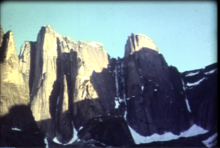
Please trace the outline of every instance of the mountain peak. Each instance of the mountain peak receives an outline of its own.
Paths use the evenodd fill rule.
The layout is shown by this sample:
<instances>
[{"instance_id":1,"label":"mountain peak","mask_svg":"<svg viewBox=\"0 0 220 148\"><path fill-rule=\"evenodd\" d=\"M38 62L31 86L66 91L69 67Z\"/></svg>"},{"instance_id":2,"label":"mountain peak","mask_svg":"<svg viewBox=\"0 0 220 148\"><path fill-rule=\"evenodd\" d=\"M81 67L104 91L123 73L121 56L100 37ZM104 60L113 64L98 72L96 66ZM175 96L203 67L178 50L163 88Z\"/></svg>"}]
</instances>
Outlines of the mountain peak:
<instances>
[{"instance_id":1,"label":"mountain peak","mask_svg":"<svg viewBox=\"0 0 220 148\"><path fill-rule=\"evenodd\" d=\"M52 26L50 25L45 25L42 27L48 28L52 28Z\"/></svg>"},{"instance_id":2,"label":"mountain peak","mask_svg":"<svg viewBox=\"0 0 220 148\"><path fill-rule=\"evenodd\" d=\"M143 48L148 48L154 50L158 52L157 46L156 45L152 39L146 35L138 33L138 34L131 33L131 36L128 36L128 38L127 42L125 46L125 57L129 55L129 54L133 54L134 52L139 50Z\"/></svg>"}]
</instances>

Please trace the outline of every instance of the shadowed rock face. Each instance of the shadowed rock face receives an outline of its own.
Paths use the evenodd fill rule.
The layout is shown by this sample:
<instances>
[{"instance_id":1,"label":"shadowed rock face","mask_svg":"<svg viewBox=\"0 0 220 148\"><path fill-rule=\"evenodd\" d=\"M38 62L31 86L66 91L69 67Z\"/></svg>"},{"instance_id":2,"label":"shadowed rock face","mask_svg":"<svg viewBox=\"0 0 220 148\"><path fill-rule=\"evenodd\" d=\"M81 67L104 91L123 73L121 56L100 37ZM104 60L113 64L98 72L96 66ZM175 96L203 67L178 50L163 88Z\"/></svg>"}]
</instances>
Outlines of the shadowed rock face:
<instances>
[{"instance_id":1,"label":"shadowed rock face","mask_svg":"<svg viewBox=\"0 0 220 148\"><path fill-rule=\"evenodd\" d=\"M178 71L168 66L162 55L156 51L148 48L143 48L124 59L127 73L126 77L126 81L127 97L130 98L127 102L128 116L127 115L128 122L137 132L144 136L148 136L157 133L162 134L167 131L172 131L173 133L180 134L180 132L185 130L189 128L193 123L192 123L187 110L184 99L183 90L181 82L181 78Z\"/></svg>"},{"instance_id":2,"label":"shadowed rock face","mask_svg":"<svg viewBox=\"0 0 220 148\"><path fill-rule=\"evenodd\" d=\"M56 32L51 26L43 26L40 31L36 42L26 41L23 45L18 59L13 39L12 33L1 36L1 57L5 57L1 64L1 82L1 90L5 91L0 95L8 97L7 101L1 97L1 105L6 104L13 107L12 111L4 105L3 111L4 115L9 114L9 116L4 116L4 127L10 129L12 125L6 126L12 117L17 126L23 129L28 128L30 134L40 129L45 134L36 136L41 136L38 146L42 146L43 135L46 135L49 143L49 147L61 147L70 142L70 146L124 146L129 146L137 144L134 134L134 132L140 136L144 137L156 134L162 135L168 132L178 135L188 129L195 124L214 133L217 129L216 110L217 106L215 102L217 99L217 66L214 64L202 69L180 73L176 67L168 66L163 56L157 49L156 45L149 37L139 34L129 36L125 48L125 57L121 59L110 58L101 43L93 42L90 43L83 41L76 42L69 37L64 37ZM27 119L20 118L19 114L25 114L27 112ZM54 138L63 144L57 144L53 142ZM15 107L23 103L25 107ZM187 146L187 142L183 142L181 146ZM201 144L201 138L196 138ZM25 105L30 102L30 106ZM9 92L12 88L13 92ZM13 93L13 97L9 96Z\"/></svg>"},{"instance_id":3,"label":"shadowed rock face","mask_svg":"<svg viewBox=\"0 0 220 148\"><path fill-rule=\"evenodd\" d=\"M213 130L217 130L217 100L217 80L218 70L217 63L204 67L206 68L202 69L199 69L191 71L187 71L181 74L182 77L184 82L184 86L186 90L185 92L188 98L193 118L196 124L201 126L202 127L211 131Z\"/></svg>"},{"instance_id":4,"label":"shadowed rock face","mask_svg":"<svg viewBox=\"0 0 220 148\"><path fill-rule=\"evenodd\" d=\"M79 131L78 136L79 138L84 140L87 141L91 139L95 139L98 141L100 141L107 145L118 147L123 146L128 146L134 144L134 142L130 134L127 124L124 119L123 117L118 117L120 116L115 117L109 116L111 115L105 115L107 116L97 117L90 119L85 125L85 127L80 130Z\"/></svg>"}]
</instances>

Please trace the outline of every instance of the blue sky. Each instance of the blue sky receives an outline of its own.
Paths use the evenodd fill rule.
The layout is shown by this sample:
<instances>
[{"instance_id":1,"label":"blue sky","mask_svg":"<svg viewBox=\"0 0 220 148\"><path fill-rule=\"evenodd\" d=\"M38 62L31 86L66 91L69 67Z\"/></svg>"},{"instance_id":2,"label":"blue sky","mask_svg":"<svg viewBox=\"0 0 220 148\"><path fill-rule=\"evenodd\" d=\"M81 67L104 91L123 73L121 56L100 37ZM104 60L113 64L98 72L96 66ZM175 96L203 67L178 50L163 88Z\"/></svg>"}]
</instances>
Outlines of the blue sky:
<instances>
[{"instance_id":1,"label":"blue sky","mask_svg":"<svg viewBox=\"0 0 220 148\"><path fill-rule=\"evenodd\" d=\"M82 40L92 42L90 41L95 41L103 43L105 49L109 53L111 57L123 57L125 44L128 37L132 33L140 33L149 36L156 44L159 50L163 54L169 66L170 65L176 66L180 72L201 68L217 61L217 5L215 2L201 1L186 2L159 1L137 1L139 2L123 1L118 2L110 1L106 2L98 1L90 2L86 1L82 2L78 1L72 2L67 1L65 2L45 2L41 1L37 2L1 2L1 24L4 31L5 32L12 29L14 36L18 53L20 53L20 48L24 41L36 41L41 26L50 24L57 32L64 36L69 36L76 41Z\"/></svg>"}]
</instances>

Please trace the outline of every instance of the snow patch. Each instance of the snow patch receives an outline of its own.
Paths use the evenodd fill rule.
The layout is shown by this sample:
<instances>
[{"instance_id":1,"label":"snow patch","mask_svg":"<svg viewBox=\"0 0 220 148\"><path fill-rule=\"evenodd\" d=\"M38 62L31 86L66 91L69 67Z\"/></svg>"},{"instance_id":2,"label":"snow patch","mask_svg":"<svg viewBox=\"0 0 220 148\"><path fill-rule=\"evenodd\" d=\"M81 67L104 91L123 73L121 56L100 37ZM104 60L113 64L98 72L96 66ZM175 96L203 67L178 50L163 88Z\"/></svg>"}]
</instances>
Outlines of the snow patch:
<instances>
[{"instance_id":1,"label":"snow patch","mask_svg":"<svg viewBox=\"0 0 220 148\"><path fill-rule=\"evenodd\" d=\"M46 136L44 139L44 143L47 145L44 147L49 148L47 138Z\"/></svg>"},{"instance_id":2,"label":"snow patch","mask_svg":"<svg viewBox=\"0 0 220 148\"><path fill-rule=\"evenodd\" d=\"M119 109L118 108L120 104L119 105L118 101L115 100L115 109Z\"/></svg>"},{"instance_id":3,"label":"snow patch","mask_svg":"<svg viewBox=\"0 0 220 148\"><path fill-rule=\"evenodd\" d=\"M62 146L62 143L58 141L57 137L56 137L52 139L54 140L53 141L58 144L61 144Z\"/></svg>"},{"instance_id":4,"label":"snow patch","mask_svg":"<svg viewBox=\"0 0 220 148\"><path fill-rule=\"evenodd\" d=\"M21 131L21 129L14 127L16 128L11 128L11 130L17 131Z\"/></svg>"},{"instance_id":5,"label":"snow patch","mask_svg":"<svg viewBox=\"0 0 220 148\"><path fill-rule=\"evenodd\" d=\"M78 132L75 128L73 123L72 121L73 129L73 136L71 140L66 144L63 145L68 145L73 143L77 138L78 140L78 135L77 137Z\"/></svg>"},{"instance_id":6,"label":"snow patch","mask_svg":"<svg viewBox=\"0 0 220 148\"><path fill-rule=\"evenodd\" d=\"M120 104L122 102L124 102L124 100L120 98L119 99Z\"/></svg>"},{"instance_id":7,"label":"snow patch","mask_svg":"<svg viewBox=\"0 0 220 148\"><path fill-rule=\"evenodd\" d=\"M213 134L212 136L207 139L203 141L201 142L208 147L209 148L210 148L217 144L217 133ZM215 139L216 139L216 140L215 141Z\"/></svg>"},{"instance_id":8,"label":"snow patch","mask_svg":"<svg viewBox=\"0 0 220 148\"><path fill-rule=\"evenodd\" d=\"M83 129L83 127L82 125L79 129L79 130Z\"/></svg>"},{"instance_id":9,"label":"snow patch","mask_svg":"<svg viewBox=\"0 0 220 148\"><path fill-rule=\"evenodd\" d=\"M185 84L183 80L184 79L181 79L183 88L184 92L185 90Z\"/></svg>"},{"instance_id":10,"label":"snow patch","mask_svg":"<svg viewBox=\"0 0 220 148\"><path fill-rule=\"evenodd\" d=\"M73 123L72 121L73 130L73 134L72 138L68 143L64 144L63 145L69 145L73 143L73 142L77 140L75 139L78 139L78 135L77 137L78 132L75 128ZM54 142L58 144L63 144L62 143L58 141L57 137L56 136L53 140ZM84 127L79 127L82 128ZM44 140L45 142L45 139ZM45 143L46 145L46 142Z\"/></svg>"},{"instance_id":11,"label":"snow patch","mask_svg":"<svg viewBox=\"0 0 220 148\"><path fill-rule=\"evenodd\" d=\"M188 111L191 112L191 110L189 104L188 99L185 99L185 100L187 107Z\"/></svg>"},{"instance_id":12,"label":"snow patch","mask_svg":"<svg viewBox=\"0 0 220 148\"><path fill-rule=\"evenodd\" d=\"M207 133L208 131L200 127L195 124L193 125L187 130L183 132L182 131L180 135L174 135L173 133L169 132L167 132L161 135L157 134L156 133L150 136L146 136L146 137L139 134L128 125L129 129L134 140L136 144L146 143L150 143L156 141L167 141L180 138L181 137L189 137L201 134Z\"/></svg>"},{"instance_id":13,"label":"snow patch","mask_svg":"<svg viewBox=\"0 0 220 148\"><path fill-rule=\"evenodd\" d=\"M127 111L125 111L124 116L125 121L127 121L126 119L127 113Z\"/></svg>"},{"instance_id":14,"label":"snow patch","mask_svg":"<svg viewBox=\"0 0 220 148\"><path fill-rule=\"evenodd\" d=\"M191 72L186 75L185 76L185 77L192 76L193 76L199 73L201 71L196 71L198 72Z\"/></svg>"},{"instance_id":15,"label":"snow patch","mask_svg":"<svg viewBox=\"0 0 220 148\"><path fill-rule=\"evenodd\" d=\"M214 69L208 72L203 73L206 75L208 75L214 73L217 69Z\"/></svg>"},{"instance_id":16,"label":"snow patch","mask_svg":"<svg viewBox=\"0 0 220 148\"><path fill-rule=\"evenodd\" d=\"M157 91L157 89L154 89L154 91Z\"/></svg>"},{"instance_id":17,"label":"snow patch","mask_svg":"<svg viewBox=\"0 0 220 148\"><path fill-rule=\"evenodd\" d=\"M185 84L188 86L196 86L202 82L205 78L203 76L203 78L197 81L198 82L190 83Z\"/></svg>"},{"instance_id":18,"label":"snow patch","mask_svg":"<svg viewBox=\"0 0 220 148\"><path fill-rule=\"evenodd\" d=\"M144 86L141 86L142 92L144 90Z\"/></svg>"}]
</instances>

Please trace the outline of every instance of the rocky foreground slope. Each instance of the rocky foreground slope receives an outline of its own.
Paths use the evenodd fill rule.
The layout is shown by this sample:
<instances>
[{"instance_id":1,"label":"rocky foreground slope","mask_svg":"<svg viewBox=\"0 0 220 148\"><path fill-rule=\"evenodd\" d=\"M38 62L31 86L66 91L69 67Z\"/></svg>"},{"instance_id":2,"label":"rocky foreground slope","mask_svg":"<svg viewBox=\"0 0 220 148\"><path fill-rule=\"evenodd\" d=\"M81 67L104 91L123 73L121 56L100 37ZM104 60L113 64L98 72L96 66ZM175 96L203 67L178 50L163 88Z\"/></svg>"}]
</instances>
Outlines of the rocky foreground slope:
<instances>
[{"instance_id":1,"label":"rocky foreground slope","mask_svg":"<svg viewBox=\"0 0 220 148\"><path fill-rule=\"evenodd\" d=\"M158 50L155 44L149 37L139 34L129 36L125 46L125 53L124 58L111 58L105 50L101 43L95 42L74 41L69 37L65 37L59 34L50 26L43 26L38 35L36 42L26 41L22 46L19 58L17 55L12 32L10 31L5 34L1 31L1 105L1 137L1 146L46 146L53 147L84 146L88 147L93 146L117 146L121 147L140 146L145 146L150 143L154 146L158 147L158 142L162 146L160 141L168 141L173 140L166 146L212 146L216 144L215 136L217 132L217 63L213 64L201 69L180 73L177 68L167 64L163 56ZM206 139L213 135L214 143L208 145ZM31 137L37 141L20 142ZM186 137L186 140L180 137ZM193 145L196 141L197 145Z\"/></svg>"}]
</instances>

